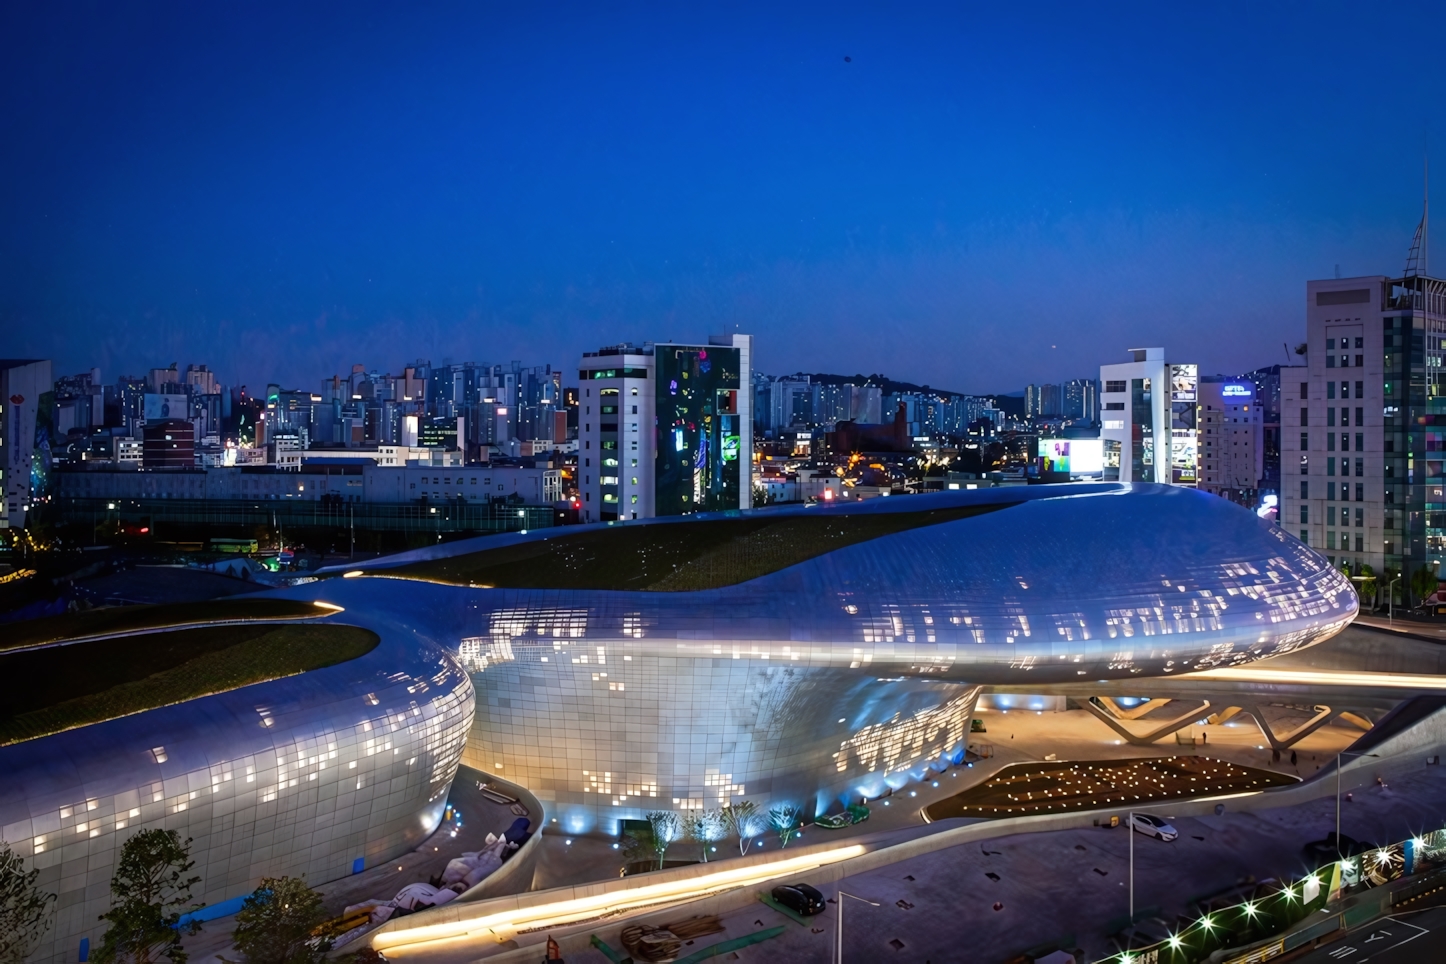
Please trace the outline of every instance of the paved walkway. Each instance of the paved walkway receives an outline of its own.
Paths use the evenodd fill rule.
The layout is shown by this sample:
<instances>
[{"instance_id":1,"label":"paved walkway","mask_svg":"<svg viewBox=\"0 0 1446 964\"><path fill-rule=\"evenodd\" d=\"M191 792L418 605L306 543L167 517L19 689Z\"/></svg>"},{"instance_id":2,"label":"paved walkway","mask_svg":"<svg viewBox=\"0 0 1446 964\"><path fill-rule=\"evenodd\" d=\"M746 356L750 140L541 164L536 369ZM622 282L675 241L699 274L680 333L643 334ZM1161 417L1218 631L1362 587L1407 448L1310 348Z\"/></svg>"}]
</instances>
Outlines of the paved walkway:
<instances>
[{"instance_id":1,"label":"paved walkway","mask_svg":"<svg viewBox=\"0 0 1446 964\"><path fill-rule=\"evenodd\" d=\"M1356 616L1355 623L1373 628L1446 640L1446 617L1436 618L1418 616L1402 612L1393 617L1386 614L1363 613Z\"/></svg>"},{"instance_id":2,"label":"paved walkway","mask_svg":"<svg viewBox=\"0 0 1446 964\"><path fill-rule=\"evenodd\" d=\"M1130 835L1122 828L1072 830L1008 836L936 852L844 880L843 890L880 904L878 908L850 899L845 912L846 961L1000 962L1034 945L1072 935L1093 961L1110 952L1105 925L1128 916ZM1189 911L1190 901L1228 889L1249 878L1295 878L1307 871L1301 848L1335 828L1334 798L1324 798L1299 807L1171 820L1180 833L1179 841L1167 844L1135 834L1135 908L1159 907L1167 921ZM1356 794L1353 802L1343 804L1342 832L1357 839L1383 843L1446 825L1446 771L1426 768L1385 788ZM785 934L739 958L821 964L830 960L838 911L833 903L806 928L792 923ZM734 937L785 922L784 917L760 904L725 918L727 936ZM603 962L602 956L583 954L580 962ZM1172 819L1168 803L1157 812Z\"/></svg>"},{"instance_id":3,"label":"paved walkway","mask_svg":"<svg viewBox=\"0 0 1446 964\"><path fill-rule=\"evenodd\" d=\"M982 781L1009 763L1043 760L1046 754L1055 754L1062 760L1108 760L1195 753L1305 778L1360 736L1362 731L1343 723L1328 725L1296 744L1297 765L1289 764L1289 751L1277 763L1252 718L1243 715L1222 725L1190 727L1189 734L1206 739L1199 747L1180 747L1171 736L1146 749L1126 744L1102 722L1085 711L1048 712L981 710L975 714L986 722L988 733L971 735L971 742L990 742L996 755L969 768L953 768L927 781L912 782L885 800L870 801L871 815L866 823L837 831L807 830L803 838L807 843L824 834L829 841L896 839L898 832L910 836L928 832L919 813L923 807ZM550 825L543 839L537 870L536 890L616 877L624 860L610 839L566 836ZM698 859L698 844L681 840L669 850L670 859ZM737 841L719 841L716 859L737 854ZM761 837L763 850L777 848L777 837L770 832Z\"/></svg>"}]
</instances>

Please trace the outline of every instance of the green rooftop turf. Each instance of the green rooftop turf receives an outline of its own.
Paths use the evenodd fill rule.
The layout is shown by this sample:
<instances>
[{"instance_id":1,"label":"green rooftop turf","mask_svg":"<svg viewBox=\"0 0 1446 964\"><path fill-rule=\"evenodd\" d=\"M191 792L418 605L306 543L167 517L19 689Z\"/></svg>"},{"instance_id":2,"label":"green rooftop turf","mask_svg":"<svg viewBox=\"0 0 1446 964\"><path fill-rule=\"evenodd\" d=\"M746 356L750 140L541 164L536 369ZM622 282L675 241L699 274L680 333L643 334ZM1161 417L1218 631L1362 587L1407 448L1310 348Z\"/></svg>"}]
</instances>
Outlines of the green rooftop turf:
<instances>
[{"instance_id":1,"label":"green rooftop turf","mask_svg":"<svg viewBox=\"0 0 1446 964\"><path fill-rule=\"evenodd\" d=\"M349 661L370 652L380 641L376 633L356 627L321 623L287 624L254 623L178 630L82 642L0 654L0 746Z\"/></svg>"},{"instance_id":2,"label":"green rooftop turf","mask_svg":"<svg viewBox=\"0 0 1446 964\"><path fill-rule=\"evenodd\" d=\"M445 558L367 573L455 584L505 588L680 591L713 589L742 583L844 547L915 528L949 522L1009 507L1007 503L910 512L843 514L824 513L780 516L761 515L646 525L621 525Z\"/></svg>"},{"instance_id":3,"label":"green rooftop turf","mask_svg":"<svg viewBox=\"0 0 1446 964\"><path fill-rule=\"evenodd\" d=\"M304 601L266 598L260 599L246 596L166 605L144 605L102 608L41 618L0 626L0 652L40 645L62 640L117 633L162 629L193 624L239 620L277 620L327 616L335 611Z\"/></svg>"}]
</instances>

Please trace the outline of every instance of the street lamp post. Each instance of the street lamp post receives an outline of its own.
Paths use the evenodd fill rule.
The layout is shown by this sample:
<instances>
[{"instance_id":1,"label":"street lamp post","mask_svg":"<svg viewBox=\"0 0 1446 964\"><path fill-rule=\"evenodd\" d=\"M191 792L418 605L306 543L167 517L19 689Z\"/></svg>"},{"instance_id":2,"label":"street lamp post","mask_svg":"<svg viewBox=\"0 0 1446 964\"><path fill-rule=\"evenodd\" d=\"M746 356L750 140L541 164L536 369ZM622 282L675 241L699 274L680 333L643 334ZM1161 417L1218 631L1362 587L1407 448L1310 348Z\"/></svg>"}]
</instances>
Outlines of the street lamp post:
<instances>
[{"instance_id":1,"label":"street lamp post","mask_svg":"<svg viewBox=\"0 0 1446 964\"><path fill-rule=\"evenodd\" d=\"M838 918L836 930L836 943L835 964L843 964L843 948L844 898L855 899L875 907L881 904L844 892L840 888L838 892Z\"/></svg>"},{"instance_id":2,"label":"street lamp post","mask_svg":"<svg viewBox=\"0 0 1446 964\"><path fill-rule=\"evenodd\" d=\"M1129 902L1130 924L1134 924L1134 837L1135 831L1133 821L1134 813L1130 810L1127 820L1127 827L1129 838Z\"/></svg>"},{"instance_id":3,"label":"street lamp post","mask_svg":"<svg viewBox=\"0 0 1446 964\"><path fill-rule=\"evenodd\" d=\"M1388 587L1388 625L1393 625L1394 599L1394 586L1399 582L1401 577L1399 576L1389 581Z\"/></svg>"},{"instance_id":4,"label":"street lamp post","mask_svg":"<svg viewBox=\"0 0 1446 964\"><path fill-rule=\"evenodd\" d=\"M1339 752L1337 756L1337 782L1336 805L1336 838L1338 858L1343 860L1344 856L1341 852L1341 778L1342 759L1346 755L1377 757L1377 754L1358 751L1352 751L1347 749Z\"/></svg>"}]
</instances>

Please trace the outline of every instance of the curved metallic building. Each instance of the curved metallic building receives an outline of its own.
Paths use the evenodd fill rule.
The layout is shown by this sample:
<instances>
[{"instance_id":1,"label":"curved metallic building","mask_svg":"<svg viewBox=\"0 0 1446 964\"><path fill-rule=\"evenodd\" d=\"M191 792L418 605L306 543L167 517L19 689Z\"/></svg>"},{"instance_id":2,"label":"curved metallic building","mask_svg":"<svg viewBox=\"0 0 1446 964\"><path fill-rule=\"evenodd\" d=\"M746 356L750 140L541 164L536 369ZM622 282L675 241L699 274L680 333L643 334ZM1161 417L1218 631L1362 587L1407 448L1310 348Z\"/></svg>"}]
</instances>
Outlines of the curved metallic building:
<instances>
[{"instance_id":1,"label":"curved metallic building","mask_svg":"<svg viewBox=\"0 0 1446 964\"><path fill-rule=\"evenodd\" d=\"M981 684L1168 675L1274 656L1326 639L1354 617L1355 591L1321 556L1253 514L1211 495L1168 486L1100 484L961 491L840 505L560 529L456 543L394 557L284 593L344 607L343 621L377 631L383 643L348 663L1 748L0 835L43 868L42 884L60 893L60 916L46 960L72 959L79 935L98 937L114 856L128 827L161 825L192 837L206 902L243 896L263 875L300 874L319 884L412 847L437 825L458 760L528 787L568 832L609 831L651 809L694 809L747 797L767 808L786 801L823 813L845 798L875 795L961 753Z\"/></svg>"},{"instance_id":2,"label":"curved metallic building","mask_svg":"<svg viewBox=\"0 0 1446 964\"><path fill-rule=\"evenodd\" d=\"M95 948L105 928L96 918L109 907L109 883L121 845L132 829L159 827L193 838L194 873L202 878L194 896L210 904L235 904L265 876L303 875L313 884L335 879L414 849L439 824L475 708L473 687L452 652L388 619L368 620L383 639L370 653L347 662L0 748L0 837L41 870L38 886L58 895L57 917L34 961L76 961L84 939Z\"/></svg>"},{"instance_id":3,"label":"curved metallic building","mask_svg":"<svg viewBox=\"0 0 1446 964\"><path fill-rule=\"evenodd\" d=\"M439 558L465 562L468 550L525 560L528 544L579 539L597 526L455 544L388 560L399 568L366 572L400 578L356 578L328 591L349 608L371 605L410 612L438 638L455 638L477 689L478 713L466 748L466 763L530 787L570 832L616 831L618 821L657 808L701 808L746 796L767 807L786 800L822 813L848 797L874 796L962 753L979 684L1170 675L1279 655L1328 638L1354 618L1357 597L1346 579L1309 548L1245 510L1209 494L1169 486L1100 484L961 491L835 506L762 510L744 518L815 515L819 518L992 508L950 521L922 524L838 548L735 584L698 591L627 591L569 588L493 588L431 584ZM703 527L719 518L700 517L619 525L618 566L628 566L620 531L645 526ZM553 565L571 566L565 551Z\"/></svg>"}]
</instances>

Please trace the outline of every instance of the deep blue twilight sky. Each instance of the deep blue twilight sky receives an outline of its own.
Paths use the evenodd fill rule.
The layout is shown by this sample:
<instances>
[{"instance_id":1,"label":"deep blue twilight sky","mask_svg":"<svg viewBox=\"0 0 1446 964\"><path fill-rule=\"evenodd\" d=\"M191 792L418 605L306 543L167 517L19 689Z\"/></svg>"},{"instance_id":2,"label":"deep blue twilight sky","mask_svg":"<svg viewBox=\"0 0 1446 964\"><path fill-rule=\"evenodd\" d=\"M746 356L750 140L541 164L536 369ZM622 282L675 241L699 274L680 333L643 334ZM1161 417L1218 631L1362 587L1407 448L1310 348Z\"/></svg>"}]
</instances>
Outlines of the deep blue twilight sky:
<instances>
[{"instance_id":1,"label":"deep blue twilight sky","mask_svg":"<svg viewBox=\"0 0 1446 964\"><path fill-rule=\"evenodd\" d=\"M1421 46L1446 28L1446 5L1204 4L789 5L292 4L12 3L0 13L0 356L50 356L61 374L99 365L105 378L173 362L207 362L229 384L278 381L306 389L355 362L394 371L411 359L548 362L572 371L580 351L622 339L694 339L722 329L754 332L760 371L874 372L964 391L1003 391L1084 374L1146 342L1220 372L1285 361L1282 343L1301 341L1306 279L1400 270L1420 212L1422 150L1440 145L1446 76Z\"/></svg>"}]
</instances>

